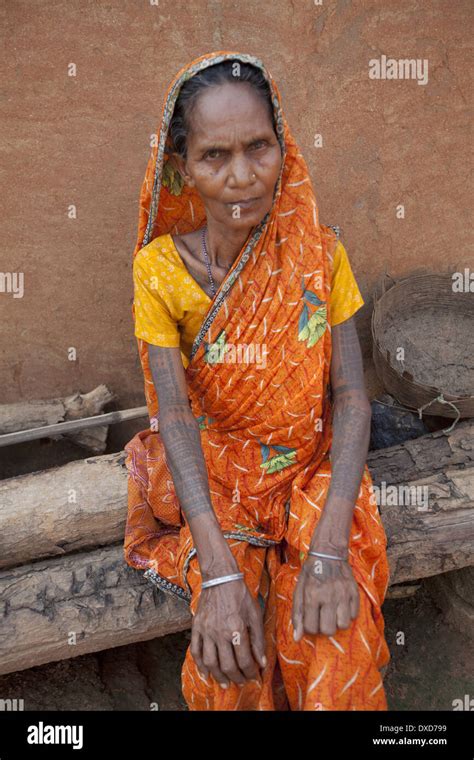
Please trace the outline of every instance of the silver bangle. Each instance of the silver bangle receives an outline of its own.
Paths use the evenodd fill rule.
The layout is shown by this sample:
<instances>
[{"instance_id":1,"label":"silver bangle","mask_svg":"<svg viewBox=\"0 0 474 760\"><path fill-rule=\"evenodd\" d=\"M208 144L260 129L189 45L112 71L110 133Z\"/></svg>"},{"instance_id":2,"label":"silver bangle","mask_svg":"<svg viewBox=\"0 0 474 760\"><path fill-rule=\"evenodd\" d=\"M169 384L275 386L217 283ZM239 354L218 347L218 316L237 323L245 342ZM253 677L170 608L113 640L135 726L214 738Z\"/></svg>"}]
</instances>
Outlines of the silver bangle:
<instances>
[{"instance_id":1,"label":"silver bangle","mask_svg":"<svg viewBox=\"0 0 474 760\"><path fill-rule=\"evenodd\" d=\"M313 551L307 551L308 555L310 555L320 557L337 560L347 561L347 557L340 557L333 555L325 554Z\"/></svg>"},{"instance_id":2,"label":"silver bangle","mask_svg":"<svg viewBox=\"0 0 474 760\"><path fill-rule=\"evenodd\" d=\"M241 579L244 577L244 573L242 572L231 574L232 575L223 576L203 582L201 588L203 589L224 583L234 580Z\"/></svg>"}]
</instances>

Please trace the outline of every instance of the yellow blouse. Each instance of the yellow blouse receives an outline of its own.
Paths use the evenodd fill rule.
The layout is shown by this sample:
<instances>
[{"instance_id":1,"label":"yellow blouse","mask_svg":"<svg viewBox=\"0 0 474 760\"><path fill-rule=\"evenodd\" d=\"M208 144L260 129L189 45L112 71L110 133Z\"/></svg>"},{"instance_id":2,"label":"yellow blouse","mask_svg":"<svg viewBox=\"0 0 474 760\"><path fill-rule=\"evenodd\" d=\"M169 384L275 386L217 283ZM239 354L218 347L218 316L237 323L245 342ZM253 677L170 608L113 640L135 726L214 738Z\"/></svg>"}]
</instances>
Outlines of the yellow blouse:
<instances>
[{"instance_id":1,"label":"yellow blouse","mask_svg":"<svg viewBox=\"0 0 474 760\"><path fill-rule=\"evenodd\" d=\"M210 305L211 299L189 273L169 234L165 234L156 238L138 252L133 263L135 323L135 336L153 345L168 347L180 347L184 368L188 366L192 345ZM331 325L339 324L352 316L365 303L351 269L347 253L342 243L338 241L334 254L330 301Z\"/></svg>"}]
</instances>

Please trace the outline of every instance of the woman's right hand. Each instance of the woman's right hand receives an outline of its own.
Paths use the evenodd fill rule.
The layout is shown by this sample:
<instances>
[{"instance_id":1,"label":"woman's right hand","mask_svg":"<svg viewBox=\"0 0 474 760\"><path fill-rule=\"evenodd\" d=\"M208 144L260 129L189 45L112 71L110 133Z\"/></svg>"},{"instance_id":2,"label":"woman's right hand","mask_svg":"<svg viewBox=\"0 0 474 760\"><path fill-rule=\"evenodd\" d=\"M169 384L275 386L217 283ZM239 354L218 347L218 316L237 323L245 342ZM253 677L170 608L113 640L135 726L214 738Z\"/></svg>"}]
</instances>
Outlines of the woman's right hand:
<instances>
[{"instance_id":1,"label":"woman's right hand","mask_svg":"<svg viewBox=\"0 0 474 760\"><path fill-rule=\"evenodd\" d=\"M210 671L215 680L224 688L228 687L229 679L238 685L259 676L258 668L266 666L264 633L261 609L250 593L243 578L231 581L201 590L197 609L192 624L191 653L200 672L205 678Z\"/></svg>"}]
</instances>

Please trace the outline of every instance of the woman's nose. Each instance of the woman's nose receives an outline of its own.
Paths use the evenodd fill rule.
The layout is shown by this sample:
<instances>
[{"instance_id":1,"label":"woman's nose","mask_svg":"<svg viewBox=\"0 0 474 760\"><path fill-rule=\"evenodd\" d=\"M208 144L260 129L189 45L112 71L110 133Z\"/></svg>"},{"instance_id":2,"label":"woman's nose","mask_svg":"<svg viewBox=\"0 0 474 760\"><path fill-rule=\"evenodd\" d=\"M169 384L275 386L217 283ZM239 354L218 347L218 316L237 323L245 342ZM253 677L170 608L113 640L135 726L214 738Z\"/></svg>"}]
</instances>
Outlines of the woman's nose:
<instances>
[{"instance_id":1,"label":"woman's nose","mask_svg":"<svg viewBox=\"0 0 474 760\"><path fill-rule=\"evenodd\" d=\"M246 187L254 183L255 177L255 173L251 163L244 155L236 155L229 164L229 174L228 178L229 184L233 187Z\"/></svg>"}]
</instances>

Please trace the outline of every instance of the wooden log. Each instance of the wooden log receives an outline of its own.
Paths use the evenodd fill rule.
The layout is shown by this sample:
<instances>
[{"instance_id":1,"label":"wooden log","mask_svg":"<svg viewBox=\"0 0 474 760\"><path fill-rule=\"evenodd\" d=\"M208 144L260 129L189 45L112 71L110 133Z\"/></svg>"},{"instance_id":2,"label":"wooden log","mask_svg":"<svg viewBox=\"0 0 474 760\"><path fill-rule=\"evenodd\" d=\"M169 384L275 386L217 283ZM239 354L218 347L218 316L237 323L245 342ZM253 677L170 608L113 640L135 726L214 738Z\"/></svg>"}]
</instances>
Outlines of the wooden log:
<instances>
[{"instance_id":1,"label":"wooden log","mask_svg":"<svg viewBox=\"0 0 474 760\"><path fill-rule=\"evenodd\" d=\"M126 485L125 452L94 458L50 470L0 482L0 530L3 565L17 565L0 571L0 607L2 618L0 633L0 673L6 673L99 650L148 639L189 628L191 623L189 607L184 601L158 590L138 571L128 566L123 558L123 539L126 511ZM457 444L444 453L444 470L402 485L427 488L427 504L402 504L397 497L394 504L383 498L380 508L388 540L390 583L387 596L394 598L417 589L414 581L456 568L468 568L473 562L474 467L463 468L459 458L464 446ZM392 448L391 461L405 461L404 445ZM396 482L400 474L390 466L390 478ZM432 435L424 437L426 446L432 446ZM97 535L106 546L97 549ZM415 455L415 472L425 472L417 464ZM467 445L468 462L472 449Z\"/></svg>"},{"instance_id":2,"label":"wooden log","mask_svg":"<svg viewBox=\"0 0 474 760\"><path fill-rule=\"evenodd\" d=\"M122 545L112 545L101 549L38 562L0 572L0 675L55 661L161 636L189 628L191 624L191 614L187 602L156 589L140 572L128 566L124 561Z\"/></svg>"},{"instance_id":3,"label":"wooden log","mask_svg":"<svg viewBox=\"0 0 474 760\"><path fill-rule=\"evenodd\" d=\"M0 435L0 447L3 447L27 441L35 440L48 437L52 439L61 438L72 433L76 434L80 431L90 430L97 427L103 427L141 418L148 417L148 410L146 406L142 406L124 410L118 410L89 417L85 417L39 427L27 429Z\"/></svg>"},{"instance_id":4,"label":"wooden log","mask_svg":"<svg viewBox=\"0 0 474 760\"><path fill-rule=\"evenodd\" d=\"M17 566L0 572L0 613L3 619L0 634L0 673L6 673L65 658L151 638L191 627L191 619L188 604L157 589L138 571L128 566L124 560L122 539L120 543ZM388 557L390 568L390 585L395 591L386 595L393 599L417 589L403 583L456 567L465 567L473 562L472 542L472 509L464 509L464 516L471 515L471 523L463 522L463 510L453 508L473 484L474 468L467 470L451 470L446 481L438 474L431 479L433 498L427 511L420 512L416 507L384 506L382 516L389 540Z\"/></svg>"},{"instance_id":5,"label":"wooden log","mask_svg":"<svg viewBox=\"0 0 474 760\"><path fill-rule=\"evenodd\" d=\"M94 416L100 413L105 405L116 398L103 383L90 392L85 394L76 393L67 397L48 400L33 400L4 405L0 405L0 434L7 434L28 429L37 428L61 422ZM78 445L95 453L102 453L106 446L108 427L104 425L90 429L64 434ZM63 434L49 436L55 440L61 438Z\"/></svg>"},{"instance_id":6,"label":"wooden log","mask_svg":"<svg viewBox=\"0 0 474 760\"><path fill-rule=\"evenodd\" d=\"M373 480L378 483L385 481L390 484L406 482L429 476L442 471L449 467L460 466L466 467L474 466L474 420L469 420L458 423L450 433L444 434L440 431L435 432L407 441L402 444L368 452L368 464Z\"/></svg>"},{"instance_id":7,"label":"wooden log","mask_svg":"<svg viewBox=\"0 0 474 760\"><path fill-rule=\"evenodd\" d=\"M114 454L75 461L61 467L0 481L0 568L11 567L40 559L110 544L123 539L126 519L127 489L127 472L125 466L125 451ZM446 442L438 438L442 447L445 470L430 476L401 484L405 487L426 489L427 511L420 510L418 504L398 504L404 492L396 493L395 504L379 504L393 562L397 567L399 582L415 580L472 564L474 520L474 467L463 469L459 462L463 446L458 443L445 450ZM406 465L404 449L409 443L412 459L418 450L424 451L420 444L414 450L411 441L392 448L392 465L388 466L389 476L381 482L374 479L374 485L384 487L399 483L400 473L392 467L394 459ZM462 440L469 441L474 424L464 423L465 429ZM433 434L422 437L427 447L431 447ZM465 446L468 463L472 452L467 442ZM369 452L368 463L371 473L373 452ZM458 466L450 466L450 450L452 459ZM434 452L433 467L436 471L436 457ZM417 469L415 457L412 469Z\"/></svg>"},{"instance_id":8,"label":"wooden log","mask_svg":"<svg viewBox=\"0 0 474 760\"><path fill-rule=\"evenodd\" d=\"M406 484L395 484L395 503L381 505L380 510L387 537L387 548L392 576L389 583L412 581L474 564L474 466L466 469L453 468L441 473ZM411 503L402 503L405 495L400 488L411 488L414 498ZM422 500L416 501L417 494L422 494Z\"/></svg>"},{"instance_id":9,"label":"wooden log","mask_svg":"<svg viewBox=\"0 0 474 760\"><path fill-rule=\"evenodd\" d=\"M127 505L127 473L125 465L125 451L72 462L62 466L0 481L0 568L24 564L38 559L56 556L117 542L124 536Z\"/></svg>"},{"instance_id":10,"label":"wooden log","mask_svg":"<svg viewBox=\"0 0 474 760\"><path fill-rule=\"evenodd\" d=\"M0 574L0 612L2 620L0 631L0 675L63 659L149 639L190 628L192 619L189 606L186 602L156 588L141 572L130 567L124 562L122 542L88 552L78 552L64 557L45 560L4 570ZM395 589L401 588L396 565L392 568L390 552L391 580Z\"/></svg>"},{"instance_id":11,"label":"wooden log","mask_svg":"<svg viewBox=\"0 0 474 760\"><path fill-rule=\"evenodd\" d=\"M421 585L420 583L416 584L395 584L387 589L386 599L397 599L410 597L415 595Z\"/></svg>"}]
</instances>

